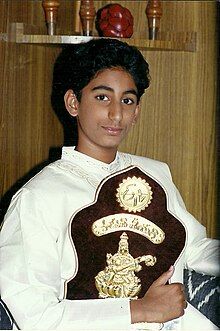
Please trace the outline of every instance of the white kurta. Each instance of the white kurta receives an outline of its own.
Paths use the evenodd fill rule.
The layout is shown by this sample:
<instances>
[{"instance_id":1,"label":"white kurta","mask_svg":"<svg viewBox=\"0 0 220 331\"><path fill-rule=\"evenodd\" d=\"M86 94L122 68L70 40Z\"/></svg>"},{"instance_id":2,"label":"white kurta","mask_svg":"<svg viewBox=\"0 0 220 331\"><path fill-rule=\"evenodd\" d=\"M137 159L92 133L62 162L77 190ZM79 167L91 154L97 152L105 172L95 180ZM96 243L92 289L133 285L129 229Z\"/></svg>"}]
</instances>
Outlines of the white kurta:
<instances>
[{"instance_id":1,"label":"white kurta","mask_svg":"<svg viewBox=\"0 0 220 331\"><path fill-rule=\"evenodd\" d=\"M64 300L64 283L77 273L78 262L76 252L70 241L68 230L68 225L72 215L79 209L93 202L98 184L108 176L131 165L136 165L160 184L166 192L169 211L182 222L186 229L187 235L187 241L185 249L175 266L175 272L172 278L172 282L182 282L184 267L209 274L216 275L220 274L218 259L218 240L206 239L206 229L187 212L180 196L172 181L168 166L164 163L146 158L118 152L116 158L111 164L107 164L75 151L73 147L64 147L61 159L47 166L18 191L13 198L7 213L0 236L0 293L15 319L20 329L67 329L78 330L82 329L93 330L127 330L131 327L129 299ZM189 305L184 316L173 323L175 329L188 330L192 322L191 317L196 316L190 312L195 310ZM216 329L213 325L198 312L198 317L192 330L201 323L199 330ZM164 328L172 327L172 323L165 324Z\"/></svg>"}]
</instances>

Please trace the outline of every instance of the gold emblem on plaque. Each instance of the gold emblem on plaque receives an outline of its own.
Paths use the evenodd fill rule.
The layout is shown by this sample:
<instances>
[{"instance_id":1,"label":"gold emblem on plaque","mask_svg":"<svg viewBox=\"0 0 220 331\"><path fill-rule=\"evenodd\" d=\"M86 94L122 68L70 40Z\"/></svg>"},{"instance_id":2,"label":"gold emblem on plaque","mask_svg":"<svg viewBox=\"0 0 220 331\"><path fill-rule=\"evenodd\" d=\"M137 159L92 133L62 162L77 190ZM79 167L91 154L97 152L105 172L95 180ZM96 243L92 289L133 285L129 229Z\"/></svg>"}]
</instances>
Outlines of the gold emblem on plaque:
<instances>
[{"instance_id":1,"label":"gold emblem on plaque","mask_svg":"<svg viewBox=\"0 0 220 331\"><path fill-rule=\"evenodd\" d=\"M165 238L165 234L163 230L157 225L151 221L139 215L130 214L126 213L121 213L119 214L108 215L97 220L92 224L92 231L97 237L102 236L106 234L115 232L116 231L131 231L139 234L150 240L153 244L161 244Z\"/></svg>"},{"instance_id":2,"label":"gold emblem on plaque","mask_svg":"<svg viewBox=\"0 0 220 331\"><path fill-rule=\"evenodd\" d=\"M96 287L99 292L99 298L118 298L124 297L137 298L138 294L141 289L141 283L139 278L135 274L135 272L139 272L143 267L139 263L144 262L146 266L153 266L156 262L156 257L151 255L145 255L135 258L129 253L128 240L128 235L124 232L120 237L119 245L117 253L113 255L111 253L107 253L106 257L106 261L107 265L104 270L100 271L95 278L95 283Z\"/></svg>"},{"instance_id":3,"label":"gold emblem on plaque","mask_svg":"<svg viewBox=\"0 0 220 331\"><path fill-rule=\"evenodd\" d=\"M117 200L122 208L129 211L130 212L139 212L145 209L151 202L152 198L152 194L153 194L150 186L146 181L146 180L139 177L134 176L123 180L122 183L120 183L116 194Z\"/></svg>"}]
</instances>

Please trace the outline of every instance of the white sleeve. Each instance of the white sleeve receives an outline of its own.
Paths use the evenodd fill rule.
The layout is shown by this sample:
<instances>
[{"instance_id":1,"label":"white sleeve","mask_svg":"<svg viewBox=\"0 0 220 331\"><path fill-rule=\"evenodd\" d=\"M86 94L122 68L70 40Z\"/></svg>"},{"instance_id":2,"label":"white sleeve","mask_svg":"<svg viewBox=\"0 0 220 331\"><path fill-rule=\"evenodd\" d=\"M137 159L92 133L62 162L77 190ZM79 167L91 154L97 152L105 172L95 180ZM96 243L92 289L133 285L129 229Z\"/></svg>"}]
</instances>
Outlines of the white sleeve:
<instances>
[{"instance_id":1,"label":"white sleeve","mask_svg":"<svg viewBox=\"0 0 220 331\"><path fill-rule=\"evenodd\" d=\"M187 235L187 241L184 254L184 267L194 270L200 273L204 273L215 276L220 275L220 254L219 256L220 248L220 241L215 239L207 238L206 230L204 226L193 217L187 210L183 200L178 190L173 182L171 173L168 165L162 162L149 160L150 166L145 164L147 159L143 158L138 158L138 162L143 168L147 170L151 169L151 175L152 175L159 180L165 189L168 201L168 210L182 222L186 229Z\"/></svg>"},{"instance_id":2,"label":"white sleeve","mask_svg":"<svg viewBox=\"0 0 220 331\"><path fill-rule=\"evenodd\" d=\"M186 227L187 231L187 243L185 253L185 267L189 269L194 270L199 273L204 273L209 275L218 276L220 275L220 241L216 239L207 238L206 228L191 215L186 209L183 201L178 190L176 188L176 197L177 205L175 208L177 214L183 221Z\"/></svg>"},{"instance_id":3,"label":"white sleeve","mask_svg":"<svg viewBox=\"0 0 220 331\"><path fill-rule=\"evenodd\" d=\"M15 196L7 213L5 219L0 236L0 291L2 299L7 305L18 325L22 329L64 329L81 330L85 329L108 330L124 330L129 328L130 324L130 305L128 299L119 299L73 300L59 299L62 285L60 265L61 257L58 248L57 240L59 233L51 232L47 225L42 208L42 202L37 201L36 198L29 192L24 189Z\"/></svg>"},{"instance_id":4,"label":"white sleeve","mask_svg":"<svg viewBox=\"0 0 220 331\"><path fill-rule=\"evenodd\" d=\"M220 262L219 264L220 258L220 247L219 240L215 239L207 238L205 233L199 240L195 240L187 247L186 252L186 267L191 270L194 270L199 273L204 273L208 275L220 276Z\"/></svg>"}]
</instances>

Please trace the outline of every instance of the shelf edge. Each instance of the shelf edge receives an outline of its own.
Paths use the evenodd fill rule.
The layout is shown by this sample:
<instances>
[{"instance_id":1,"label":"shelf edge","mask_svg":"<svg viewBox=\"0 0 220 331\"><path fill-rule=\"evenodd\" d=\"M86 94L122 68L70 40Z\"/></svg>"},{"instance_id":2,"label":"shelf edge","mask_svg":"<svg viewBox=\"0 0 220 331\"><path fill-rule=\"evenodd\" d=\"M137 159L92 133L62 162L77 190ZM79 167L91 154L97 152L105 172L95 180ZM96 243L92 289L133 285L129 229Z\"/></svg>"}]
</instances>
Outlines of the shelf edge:
<instances>
[{"instance_id":1,"label":"shelf edge","mask_svg":"<svg viewBox=\"0 0 220 331\"><path fill-rule=\"evenodd\" d=\"M5 41L18 43L19 44L26 44L51 45L59 45L83 43L93 39L107 38L105 37L70 35L54 35L54 36L38 34L24 34L24 23L10 23L9 29L7 34L2 34L1 39ZM115 38L123 41L135 46L142 50L150 50L173 51L179 51L196 52L196 32L185 32L179 35L174 33L175 39L173 40L170 38L170 40L151 40L135 38ZM168 34L169 38L171 33Z\"/></svg>"}]
</instances>

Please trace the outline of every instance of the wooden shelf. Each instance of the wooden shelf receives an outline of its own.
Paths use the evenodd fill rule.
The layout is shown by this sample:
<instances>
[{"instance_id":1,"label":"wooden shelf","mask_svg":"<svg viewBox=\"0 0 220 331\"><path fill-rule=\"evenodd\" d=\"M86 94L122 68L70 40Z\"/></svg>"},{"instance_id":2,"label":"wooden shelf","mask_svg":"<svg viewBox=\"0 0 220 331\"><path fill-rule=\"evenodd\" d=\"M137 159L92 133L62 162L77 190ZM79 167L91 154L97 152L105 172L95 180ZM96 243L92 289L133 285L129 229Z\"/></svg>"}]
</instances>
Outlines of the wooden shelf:
<instances>
[{"instance_id":1,"label":"wooden shelf","mask_svg":"<svg viewBox=\"0 0 220 331\"><path fill-rule=\"evenodd\" d=\"M8 32L0 34L0 39L7 42L14 42L20 44L31 44L48 45L57 44L55 45L70 44L83 43L96 38L101 38L96 36L65 35L56 35L52 36L43 34L36 33L36 27L27 26L22 23L11 23L10 22ZM163 33L163 32L159 34L159 40L151 40L135 38L117 38L122 40L143 50L152 50L171 51L175 51L196 52L196 32Z\"/></svg>"}]
</instances>

